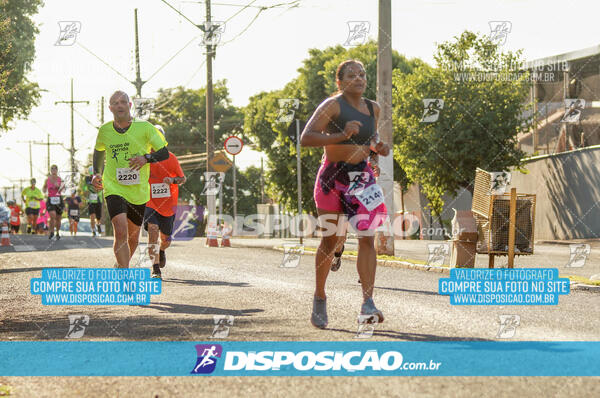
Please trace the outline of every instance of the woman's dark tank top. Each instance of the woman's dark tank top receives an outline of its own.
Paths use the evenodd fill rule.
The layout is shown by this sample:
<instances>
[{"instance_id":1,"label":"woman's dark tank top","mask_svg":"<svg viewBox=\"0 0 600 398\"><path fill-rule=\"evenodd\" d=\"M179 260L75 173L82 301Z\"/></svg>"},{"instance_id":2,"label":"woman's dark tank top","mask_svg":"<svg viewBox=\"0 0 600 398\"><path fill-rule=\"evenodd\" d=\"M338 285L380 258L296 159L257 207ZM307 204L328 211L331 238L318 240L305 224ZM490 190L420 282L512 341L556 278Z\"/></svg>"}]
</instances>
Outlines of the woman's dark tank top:
<instances>
[{"instance_id":1,"label":"woman's dark tank top","mask_svg":"<svg viewBox=\"0 0 600 398\"><path fill-rule=\"evenodd\" d=\"M340 113L338 117L329 122L326 130L328 134L334 133L343 132L346 123L353 120L360 121L362 125L359 130L359 133L353 136L348 139L338 143L335 145L370 145L371 140L375 134L375 118L372 104L370 100L364 99L371 115L366 115L351 105L344 99L343 95L339 95L336 99L340 107Z\"/></svg>"}]
</instances>

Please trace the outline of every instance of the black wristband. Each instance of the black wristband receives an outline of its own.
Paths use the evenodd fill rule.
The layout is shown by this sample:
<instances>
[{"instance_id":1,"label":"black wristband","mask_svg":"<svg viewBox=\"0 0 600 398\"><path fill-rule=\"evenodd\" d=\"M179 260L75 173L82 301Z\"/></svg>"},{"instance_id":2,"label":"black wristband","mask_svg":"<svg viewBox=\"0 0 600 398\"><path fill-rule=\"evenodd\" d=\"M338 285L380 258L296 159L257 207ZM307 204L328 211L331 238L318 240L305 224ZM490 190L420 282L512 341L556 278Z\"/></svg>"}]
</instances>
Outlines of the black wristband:
<instances>
[{"instance_id":1,"label":"black wristband","mask_svg":"<svg viewBox=\"0 0 600 398\"><path fill-rule=\"evenodd\" d=\"M165 160L169 158L169 153L169 152L166 147L166 146L155 152L149 154L145 154L144 156L148 163L152 163L161 161Z\"/></svg>"}]
</instances>

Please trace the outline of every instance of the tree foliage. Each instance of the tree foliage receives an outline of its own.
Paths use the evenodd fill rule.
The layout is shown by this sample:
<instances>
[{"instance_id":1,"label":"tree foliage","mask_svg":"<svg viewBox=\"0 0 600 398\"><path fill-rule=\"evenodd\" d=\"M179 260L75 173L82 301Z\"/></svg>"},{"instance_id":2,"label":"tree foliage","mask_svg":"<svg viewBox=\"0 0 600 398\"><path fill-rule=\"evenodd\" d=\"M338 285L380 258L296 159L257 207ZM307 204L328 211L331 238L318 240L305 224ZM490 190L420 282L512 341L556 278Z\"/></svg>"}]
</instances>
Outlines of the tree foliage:
<instances>
[{"instance_id":1,"label":"tree foliage","mask_svg":"<svg viewBox=\"0 0 600 398\"><path fill-rule=\"evenodd\" d=\"M168 134L169 149L177 155L206 152L206 88L194 89L188 89L181 86L174 88L159 89L151 122L163 126ZM242 133L243 116L240 110L232 105L226 83L226 79L215 83L213 88L214 106L214 141L215 149L223 148L224 141L228 136Z\"/></svg>"},{"instance_id":2,"label":"tree foliage","mask_svg":"<svg viewBox=\"0 0 600 398\"><path fill-rule=\"evenodd\" d=\"M529 128L531 120L522 118L529 89L527 74L519 72L515 67L521 64L521 52L505 52L488 38L466 31L454 40L440 44L435 55L436 66L421 65L411 74L393 73L393 102L394 144L394 156L406 172L408 179L419 183L430 202L433 212L439 215L443 208L442 195L447 192L455 192L461 187L472 190L476 167L491 171L506 171L510 167L520 165L524 153L517 149L517 134ZM424 99L442 99L444 104L437 121L430 123L421 122L424 112Z\"/></svg>"},{"instance_id":3,"label":"tree foliage","mask_svg":"<svg viewBox=\"0 0 600 398\"><path fill-rule=\"evenodd\" d=\"M181 155L206 152L206 89L186 89L182 87L159 89L153 116L149 121L154 124L160 124L165 130L169 150L176 155ZM226 138L232 135L242 136L243 115L241 110L232 105L225 80L216 82L213 88L214 104L215 144L215 150L222 149ZM260 189L256 187L256 178L260 176L260 170L255 167L251 167L244 171L236 170L237 180L238 214L254 214L256 210L256 205L260 200ZM197 205L206 205L206 196L201 195L204 185L205 164L195 170L186 171L187 182L180 188L179 195L182 200L194 200ZM233 168L226 172L223 187L224 214L233 214Z\"/></svg>"},{"instance_id":4,"label":"tree foliage","mask_svg":"<svg viewBox=\"0 0 600 398\"><path fill-rule=\"evenodd\" d=\"M31 18L38 10L41 4L41 0L0 0L0 128L6 130L10 128L9 123L15 120L26 117L30 113L33 106L37 105L40 97L38 84L28 80L27 75L31 70L31 65L35 55L34 41L38 30Z\"/></svg>"}]
</instances>

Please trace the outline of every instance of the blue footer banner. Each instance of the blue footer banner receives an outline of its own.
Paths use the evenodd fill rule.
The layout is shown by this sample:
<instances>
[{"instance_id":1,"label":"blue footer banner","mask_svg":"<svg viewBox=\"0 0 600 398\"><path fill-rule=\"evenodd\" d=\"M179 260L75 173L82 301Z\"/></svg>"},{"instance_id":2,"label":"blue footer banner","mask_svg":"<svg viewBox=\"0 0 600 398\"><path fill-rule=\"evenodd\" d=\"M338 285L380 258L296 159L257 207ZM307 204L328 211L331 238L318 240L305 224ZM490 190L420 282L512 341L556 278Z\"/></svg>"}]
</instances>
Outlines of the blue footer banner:
<instances>
[{"instance_id":1,"label":"blue footer banner","mask_svg":"<svg viewBox=\"0 0 600 398\"><path fill-rule=\"evenodd\" d=\"M446 341L434 342L236 342L225 341L213 342L127 342L55 341L19 342L0 342L0 376L239 376L600 376L600 342L538 342L534 341L502 342Z\"/></svg>"}]
</instances>

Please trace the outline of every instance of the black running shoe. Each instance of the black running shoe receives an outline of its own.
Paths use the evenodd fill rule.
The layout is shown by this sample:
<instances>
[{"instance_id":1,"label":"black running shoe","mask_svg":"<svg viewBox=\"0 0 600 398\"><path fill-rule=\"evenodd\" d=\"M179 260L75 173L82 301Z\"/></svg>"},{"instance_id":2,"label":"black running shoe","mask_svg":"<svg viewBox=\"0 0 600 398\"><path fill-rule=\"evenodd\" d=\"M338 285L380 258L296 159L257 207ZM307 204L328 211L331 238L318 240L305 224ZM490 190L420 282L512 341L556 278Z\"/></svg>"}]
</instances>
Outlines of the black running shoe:
<instances>
[{"instance_id":1,"label":"black running shoe","mask_svg":"<svg viewBox=\"0 0 600 398\"><path fill-rule=\"evenodd\" d=\"M164 250L159 250L159 264L160 268L164 268L166 264L166 255Z\"/></svg>"},{"instance_id":2,"label":"black running shoe","mask_svg":"<svg viewBox=\"0 0 600 398\"><path fill-rule=\"evenodd\" d=\"M153 271L151 275L151 278L155 278L162 279L160 268L158 264L154 264L153 267Z\"/></svg>"},{"instance_id":3,"label":"black running shoe","mask_svg":"<svg viewBox=\"0 0 600 398\"><path fill-rule=\"evenodd\" d=\"M52 231L49 235L49 240L50 240L54 237L54 233Z\"/></svg>"},{"instance_id":4,"label":"black running shoe","mask_svg":"<svg viewBox=\"0 0 600 398\"><path fill-rule=\"evenodd\" d=\"M31 234L32 228L29 224L27 227L27 234Z\"/></svg>"},{"instance_id":5,"label":"black running shoe","mask_svg":"<svg viewBox=\"0 0 600 398\"><path fill-rule=\"evenodd\" d=\"M338 271L341 266L341 257L343 253L344 249L344 246L342 246L342 248L340 252L336 252L334 253L334 257L332 263L331 268L330 268L332 272Z\"/></svg>"},{"instance_id":6,"label":"black running shoe","mask_svg":"<svg viewBox=\"0 0 600 398\"><path fill-rule=\"evenodd\" d=\"M60 240L60 236L58 232L56 234L56 240Z\"/></svg>"}]
</instances>

